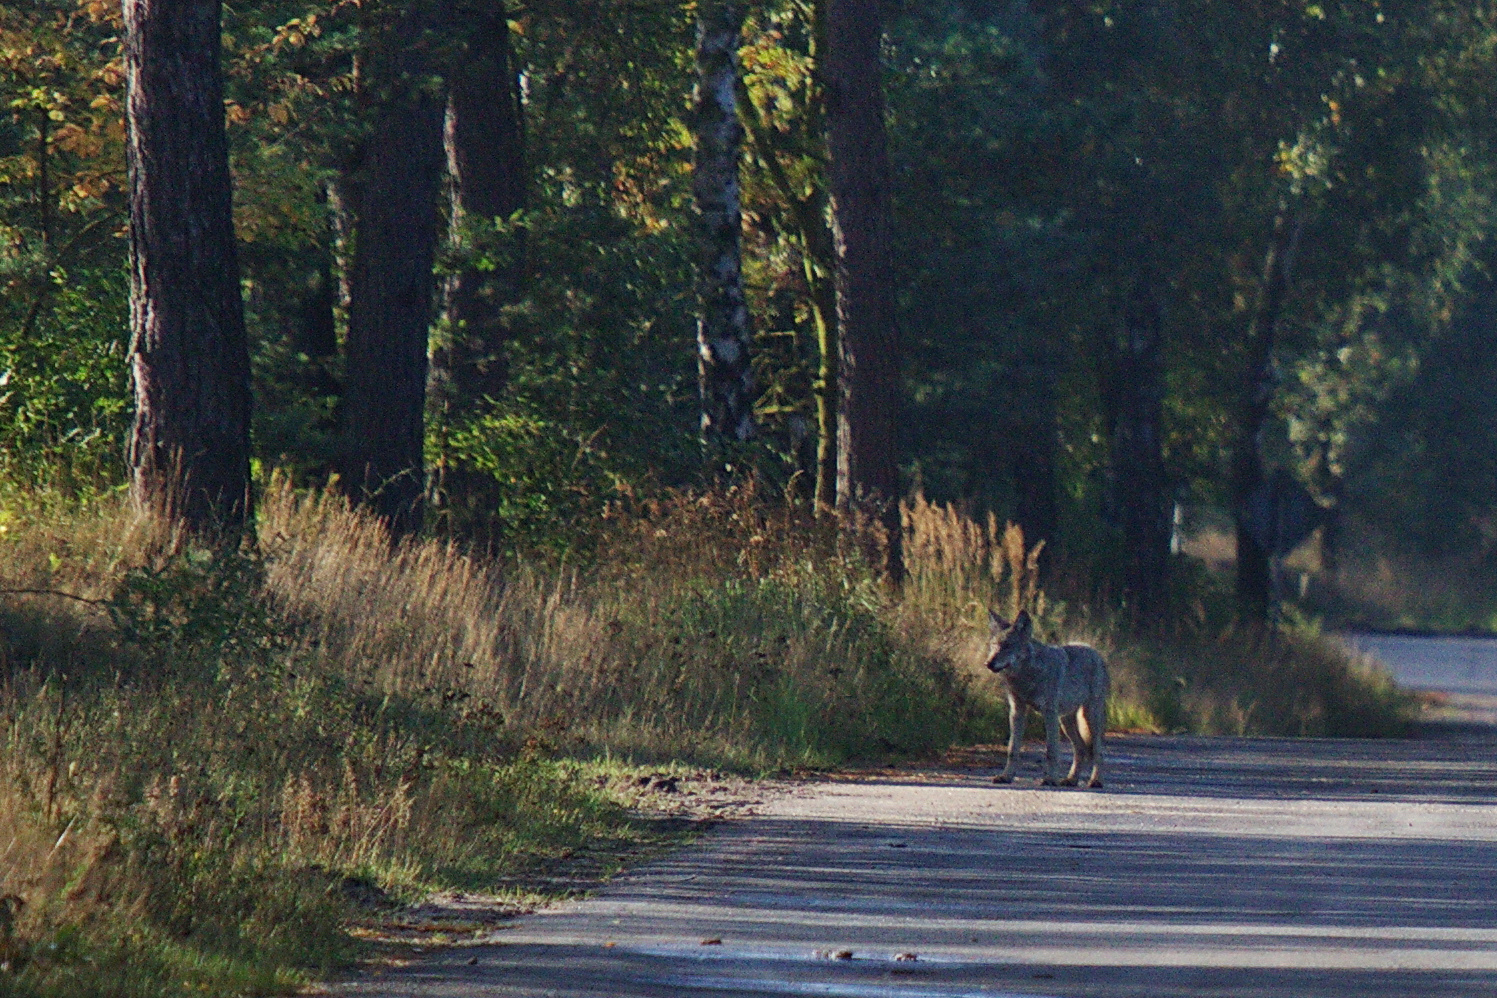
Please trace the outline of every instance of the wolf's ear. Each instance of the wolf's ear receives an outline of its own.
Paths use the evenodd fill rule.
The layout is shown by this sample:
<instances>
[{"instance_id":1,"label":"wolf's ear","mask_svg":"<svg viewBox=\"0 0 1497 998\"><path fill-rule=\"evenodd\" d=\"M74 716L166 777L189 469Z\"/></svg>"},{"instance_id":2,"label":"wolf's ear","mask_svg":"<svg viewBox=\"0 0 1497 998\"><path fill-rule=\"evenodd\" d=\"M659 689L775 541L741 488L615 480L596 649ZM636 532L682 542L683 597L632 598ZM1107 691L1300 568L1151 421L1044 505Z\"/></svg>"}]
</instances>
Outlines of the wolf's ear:
<instances>
[{"instance_id":1,"label":"wolf's ear","mask_svg":"<svg viewBox=\"0 0 1497 998\"><path fill-rule=\"evenodd\" d=\"M1017 630L1027 635L1032 630L1032 619L1027 610L1021 610L1016 618L1013 626Z\"/></svg>"},{"instance_id":2,"label":"wolf's ear","mask_svg":"<svg viewBox=\"0 0 1497 998\"><path fill-rule=\"evenodd\" d=\"M991 632L995 635L1001 632L1009 629L1012 625L989 608L988 615Z\"/></svg>"}]
</instances>

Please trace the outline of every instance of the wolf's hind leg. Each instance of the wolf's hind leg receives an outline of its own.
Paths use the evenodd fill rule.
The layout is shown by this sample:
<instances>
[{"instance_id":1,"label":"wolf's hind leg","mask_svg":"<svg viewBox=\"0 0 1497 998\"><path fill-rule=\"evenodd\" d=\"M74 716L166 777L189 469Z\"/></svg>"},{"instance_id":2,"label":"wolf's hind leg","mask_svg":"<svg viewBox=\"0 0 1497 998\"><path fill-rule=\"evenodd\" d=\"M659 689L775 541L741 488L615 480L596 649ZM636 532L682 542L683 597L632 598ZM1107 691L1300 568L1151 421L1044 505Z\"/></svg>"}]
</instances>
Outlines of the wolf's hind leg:
<instances>
[{"instance_id":1,"label":"wolf's hind leg","mask_svg":"<svg viewBox=\"0 0 1497 998\"><path fill-rule=\"evenodd\" d=\"M1051 705L1046 708L1044 714L1046 741L1045 774L1041 782L1045 786L1060 786L1061 778L1059 773L1060 751L1059 745L1060 731L1060 719L1058 711Z\"/></svg>"},{"instance_id":2,"label":"wolf's hind leg","mask_svg":"<svg viewBox=\"0 0 1497 998\"><path fill-rule=\"evenodd\" d=\"M1028 706L1020 703L1011 695L1009 699L1010 715L1010 733L1006 763L1002 771L992 779L994 783L1012 783L1014 770L1017 764L1027 719Z\"/></svg>"},{"instance_id":3,"label":"wolf's hind leg","mask_svg":"<svg viewBox=\"0 0 1497 998\"><path fill-rule=\"evenodd\" d=\"M1102 763L1106 718L1106 697L1092 701L1083 708L1083 715L1080 719L1089 731L1090 752L1092 769L1087 785L1090 789L1103 787L1102 772Z\"/></svg>"},{"instance_id":4,"label":"wolf's hind leg","mask_svg":"<svg viewBox=\"0 0 1497 998\"><path fill-rule=\"evenodd\" d=\"M1060 719L1061 730L1071 745L1073 756L1072 763L1067 775L1061 782L1066 786L1075 786L1078 781L1078 773L1084 766L1087 755L1086 740L1078 729L1078 724L1085 724L1079 713L1075 715L1062 715Z\"/></svg>"}]
</instances>

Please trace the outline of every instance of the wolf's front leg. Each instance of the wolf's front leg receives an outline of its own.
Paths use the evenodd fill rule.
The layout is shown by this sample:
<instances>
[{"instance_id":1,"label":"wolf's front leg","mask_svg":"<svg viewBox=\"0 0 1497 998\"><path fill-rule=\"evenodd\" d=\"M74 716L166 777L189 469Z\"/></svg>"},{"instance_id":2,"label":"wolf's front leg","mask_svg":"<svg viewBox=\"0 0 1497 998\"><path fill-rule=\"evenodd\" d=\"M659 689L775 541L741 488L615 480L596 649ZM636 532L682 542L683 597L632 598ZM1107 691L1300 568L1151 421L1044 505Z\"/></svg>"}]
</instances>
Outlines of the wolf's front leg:
<instances>
[{"instance_id":1,"label":"wolf's front leg","mask_svg":"<svg viewBox=\"0 0 1497 998\"><path fill-rule=\"evenodd\" d=\"M1010 732L1006 764L1002 771L992 779L994 783L1012 783L1014 770L1019 758L1020 747L1022 743L1028 710L1027 705L1021 704L1010 694L1008 699L1010 710Z\"/></svg>"},{"instance_id":2,"label":"wolf's front leg","mask_svg":"<svg viewBox=\"0 0 1497 998\"><path fill-rule=\"evenodd\" d=\"M1054 704L1047 706L1044 712L1046 743L1045 774L1041 782L1044 786L1059 786L1062 782L1060 771L1060 728L1059 713Z\"/></svg>"}]
</instances>

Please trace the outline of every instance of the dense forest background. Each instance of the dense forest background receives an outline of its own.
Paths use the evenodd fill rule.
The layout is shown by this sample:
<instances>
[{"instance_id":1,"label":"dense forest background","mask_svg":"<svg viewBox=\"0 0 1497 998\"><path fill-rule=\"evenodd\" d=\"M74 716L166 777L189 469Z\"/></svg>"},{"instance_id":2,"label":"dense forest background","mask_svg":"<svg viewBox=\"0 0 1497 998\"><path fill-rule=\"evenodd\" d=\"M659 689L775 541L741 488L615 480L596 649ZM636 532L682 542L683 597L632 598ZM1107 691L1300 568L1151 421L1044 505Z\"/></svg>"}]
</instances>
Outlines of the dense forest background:
<instances>
[{"instance_id":1,"label":"dense forest background","mask_svg":"<svg viewBox=\"0 0 1497 998\"><path fill-rule=\"evenodd\" d=\"M882 5L900 379L897 457L902 489L1016 521L1060 563L1126 595L1142 546L1167 542L1175 516L1191 534L1214 524L1276 555L1318 526L1320 574L1355 561L1370 579L1435 559L1444 578L1481 579L1497 536L1497 446L1488 343L1497 318L1487 234L1494 226L1494 14L1485 4L1186 0L904 0ZM425 527L505 551L585 559L608 510L720 476L725 462L703 461L695 267L702 254L693 186L701 25L716 7L673 0L534 0L525 4L247 1L223 9L223 73L241 279L253 369L253 470L262 483L276 467L319 485L368 442L351 429L350 335L359 253L420 238L399 211L428 212L434 233L425 440ZM130 421L129 222L120 8L103 0L32 0L0 6L0 282L0 472L8 488L89 495L124 487ZM825 394L835 337L821 0L768 0L743 6L734 82L741 131L742 265L751 339L753 435L725 463L809 504L825 471ZM446 170L431 191L376 172L446 105Z\"/></svg>"}]
</instances>

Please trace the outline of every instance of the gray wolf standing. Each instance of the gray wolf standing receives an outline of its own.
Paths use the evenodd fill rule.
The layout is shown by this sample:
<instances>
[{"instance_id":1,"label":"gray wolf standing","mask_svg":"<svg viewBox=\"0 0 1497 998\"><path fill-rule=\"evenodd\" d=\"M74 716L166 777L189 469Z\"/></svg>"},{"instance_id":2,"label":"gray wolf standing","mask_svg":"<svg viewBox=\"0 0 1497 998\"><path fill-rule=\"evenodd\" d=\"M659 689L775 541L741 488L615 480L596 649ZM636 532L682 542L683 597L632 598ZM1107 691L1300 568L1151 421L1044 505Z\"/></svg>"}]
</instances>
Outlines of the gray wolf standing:
<instances>
[{"instance_id":1,"label":"gray wolf standing","mask_svg":"<svg viewBox=\"0 0 1497 998\"><path fill-rule=\"evenodd\" d=\"M1011 624L990 610L991 644L986 667L1006 680L1010 713L1010 735L1007 764L993 782L1011 783L1022 742L1028 708L1033 707L1045 720L1047 754L1043 784L1076 786L1080 772L1089 761L1092 770L1086 786L1100 788L1107 699L1110 685L1106 664L1098 651L1084 644L1049 645L1033 639L1033 621L1026 610ZM1060 779L1059 735L1062 730L1073 746L1073 762L1067 777Z\"/></svg>"}]
</instances>

